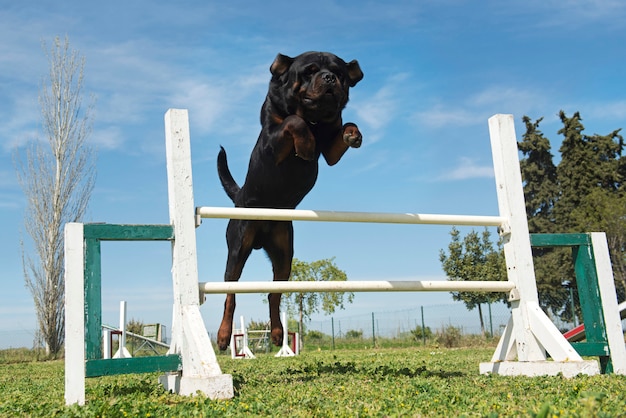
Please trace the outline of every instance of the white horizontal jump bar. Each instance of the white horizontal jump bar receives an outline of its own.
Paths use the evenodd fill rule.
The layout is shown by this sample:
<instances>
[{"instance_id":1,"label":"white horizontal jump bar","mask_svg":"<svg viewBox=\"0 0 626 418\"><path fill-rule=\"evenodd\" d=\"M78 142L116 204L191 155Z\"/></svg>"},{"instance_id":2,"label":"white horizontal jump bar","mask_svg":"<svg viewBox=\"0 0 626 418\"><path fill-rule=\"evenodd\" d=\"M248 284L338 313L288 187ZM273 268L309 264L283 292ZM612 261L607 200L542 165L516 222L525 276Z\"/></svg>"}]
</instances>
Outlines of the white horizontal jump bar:
<instances>
[{"instance_id":1,"label":"white horizontal jump bar","mask_svg":"<svg viewBox=\"0 0 626 418\"><path fill-rule=\"evenodd\" d=\"M305 292L367 292L390 291L458 291L489 292L507 292L516 287L512 281L326 281L322 282L316 281L295 281L293 282L199 282L200 293L210 294L237 293L282 293Z\"/></svg>"},{"instance_id":2,"label":"white horizontal jump bar","mask_svg":"<svg viewBox=\"0 0 626 418\"><path fill-rule=\"evenodd\" d=\"M266 220L287 221L291 220L306 221L347 222L382 223L459 225L470 226L502 226L507 219L499 216L448 215L432 214L390 213L332 211L253 208L198 207L195 213L202 218L219 218L253 220Z\"/></svg>"}]
</instances>

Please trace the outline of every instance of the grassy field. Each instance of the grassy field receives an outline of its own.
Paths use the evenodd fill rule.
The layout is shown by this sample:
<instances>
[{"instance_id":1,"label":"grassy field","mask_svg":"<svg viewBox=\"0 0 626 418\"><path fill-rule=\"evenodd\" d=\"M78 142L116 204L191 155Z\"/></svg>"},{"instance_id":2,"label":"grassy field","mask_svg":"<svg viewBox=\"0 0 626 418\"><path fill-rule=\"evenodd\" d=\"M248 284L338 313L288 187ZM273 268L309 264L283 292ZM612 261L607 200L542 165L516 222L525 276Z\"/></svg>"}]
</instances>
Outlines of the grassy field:
<instances>
[{"instance_id":1,"label":"grassy field","mask_svg":"<svg viewBox=\"0 0 626 418\"><path fill-rule=\"evenodd\" d=\"M253 360L232 360L226 356L219 357L223 372L232 374L235 387L235 396L233 400L213 401L200 396L183 397L167 393L157 384L157 374L131 375L87 379L87 404L82 407L64 405L63 361L23 361L0 352L0 416L91 417L171 417L250 416L327 417L389 416L462 416L613 417L626 415L626 380L623 376L607 375L566 379L559 376L533 378L478 375L478 362L490 360L493 348L449 349L422 347L412 348L344 350L307 352L295 358L275 358L269 354Z\"/></svg>"}]
</instances>

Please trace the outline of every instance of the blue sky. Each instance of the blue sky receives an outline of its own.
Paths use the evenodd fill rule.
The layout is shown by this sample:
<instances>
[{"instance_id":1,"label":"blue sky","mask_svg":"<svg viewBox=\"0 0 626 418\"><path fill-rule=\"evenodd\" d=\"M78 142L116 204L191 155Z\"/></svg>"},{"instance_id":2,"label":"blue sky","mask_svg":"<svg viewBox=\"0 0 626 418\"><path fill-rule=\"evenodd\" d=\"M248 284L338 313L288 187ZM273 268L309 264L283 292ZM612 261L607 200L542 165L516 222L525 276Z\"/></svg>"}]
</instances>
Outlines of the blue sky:
<instances>
[{"instance_id":1,"label":"blue sky","mask_svg":"<svg viewBox=\"0 0 626 418\"><path fill-rule=\"evenodd\" d=\"M581 112L587 133L605 134L626 125L624 26L626 7L621 1L394 1L297 1L231 2L138 0L99 2L68 1L2 2L0 9L0 174L0 282L0 347L30 345L36 324L32 299L24 285L19 247L25 199L17 183L12 158L13 151L42 136L37 96L48 65L40 43L68 35L71 45L85 56L85 103L91 94L96 98L92 143L98 148L97 180L87 221L115 223L168 223L163 116L168 108L189 108L196 206L231 206L218 181L215 166L219 144L226 148L234 178L243 183L249 155L260 129L259 113L269 82L269 67L278 52L293 56L309 50L331 51L347 60L358 59L366 77L352 91L343 120L356 122L365 136L362 148L350 151L336 167L321 166L318 184L299 207L307 209L496 215L497 207L486 119L497 113L514 113L519 137L523 134L521 116L545 117L540 129L552 140L554 152L558 149L558 111ZM447 248L450 227L343 224L297 223L295 249L297 258L307 261L333 257L351 280L445 279L438 260L439 249ZM104 322L117 323L119 300L128 300L129 316L147 322L171 322L170 247L165 243L107 243L103 245L103 282ZM222 280L225 262L224 221L206 220L197 232L200 274L203 281ZM355 302L337 316L451 302L450 294L356 294ZM260 321L268 316L260 295L239 296L237 314ZM252 256L241 280L270 280L272 268L259 251ZM201 310L210 333L216 332L223 304L222 296L211 296Z\"/></svg>"}]
</instances>

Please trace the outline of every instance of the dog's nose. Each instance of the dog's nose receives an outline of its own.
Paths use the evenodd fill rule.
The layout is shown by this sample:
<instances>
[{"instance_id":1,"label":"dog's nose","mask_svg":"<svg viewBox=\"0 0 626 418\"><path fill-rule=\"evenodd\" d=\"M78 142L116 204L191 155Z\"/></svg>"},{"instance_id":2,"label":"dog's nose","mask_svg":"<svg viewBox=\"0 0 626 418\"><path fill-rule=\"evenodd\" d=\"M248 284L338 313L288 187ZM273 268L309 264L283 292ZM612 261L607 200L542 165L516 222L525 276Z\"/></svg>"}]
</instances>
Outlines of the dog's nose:
<instances>
[{"instance_id":1,"label":"dog's nose","mask_svg":"<svg viewBox=\"0 0 626 418\"><path fill-rule=\"evenodd\" d=\"M336 77L333 73L327 72L322 75L322 79L328 84L334 84L336 81Z\"/></svg>"}]
</instances>

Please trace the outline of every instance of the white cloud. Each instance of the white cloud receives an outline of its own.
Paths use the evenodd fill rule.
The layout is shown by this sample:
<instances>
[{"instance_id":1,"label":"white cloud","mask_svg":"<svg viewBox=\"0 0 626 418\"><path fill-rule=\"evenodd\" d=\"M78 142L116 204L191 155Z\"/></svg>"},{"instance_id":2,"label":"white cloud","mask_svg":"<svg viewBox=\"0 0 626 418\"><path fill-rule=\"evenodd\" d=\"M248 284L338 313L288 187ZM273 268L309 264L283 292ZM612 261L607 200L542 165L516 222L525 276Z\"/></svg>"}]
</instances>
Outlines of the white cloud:
<instances>
[{"instance_id":1,"label":"white cloud","mask_svg":"<svg viewBox=\"0 0 626 418\"><path fill-rule=\"evenodd\" d=\"M229 107L231 106L228 92L218 85L213 85L197 80L185 80L177 83L177 88L172 91L172 95L169 99L174 107L185 108L189 109L193 114L194 125L198 127L201 132L205 133L211 130L217 122L223 119L224 113L228 113Z\"/></svg>"},{"instance_id":2,"label":"white cloud","mask_svg":"<svg viewBox=\"0 0 626 418\"><path fill-rule=\"evenodd\" d=\"M124 136L121 130L118 126L110 126L100 129L94 129L90 137L89 138L89 142L95 145L99 149L115 149L119 148L124 144L125 140Z\"/></svg>"},{"instance_id":3,"label":"white cloud","mask_svg":"<svg viewBox=\"0 0 626 418\"><path fill-rule=\"evenodd\" d=\"M495 114L512 114L518 116L540 111L546 108L547 100L543 93L537 92L531 89L522 89L513 87L489 86L484 89L469 95L451 104L438 99L437 103L426 109L416 112L413 116L414 120L420 124L434 128L439 128L443 126L470 126L484 123L490 117Z\"/></svg>"},{"instance_id":4,"label":"white cloud","mask_svg":"<svg viewBox=\"0 0 626 418\"><path fill-rule=\"evenodd\" d=\"M37 101L37 89L33 88L32 92L26 92L25 90L19 89L13 96L6 98L11 102L11 107L7 109L8 113L0 125L0 136L3 140L2 147L4 151L9 152L14 149L23 145L30 141L42 136L40 129L40 118L39 120L40 110Z\"/></svg>"},{"instance_id":5,"label":"white cloud","mask_svg":"<svg viewBox=\"0 0 626 418\"><path fill-rule=\"evenodd\" d=\"M23 202L23 196L20 189L15 170L4 169L0 171L0 208L5 209L19 209Z\"/></svg>"},{"instance_id":6,"label":"white cloud","mask_svg":"<svg viewBox=\"0 0 626 418\"><path fill-rule=\"evenodd\" d=\"M550 27L566 27L570 29L601 22L605 28L619 28L623 27L622 21L626 15L626 3L620 0L572 0L568 1L554 0L535 0L526 3L526 8L535 11L536 21L539 26Z\"/></svg>"},{"instance_id":7,"label":"white cloud","mask_svg":"<svg viewBox=\"0 0 626 418\"><path fill-rule=\"evenodd\" d=\"M582 117L586 119L602 120L613 119L622 121L626 119L626 100L617 100L619 101L592 102L581 103L575 108L580 110Z\"/></svg>"},{"instance_id":8,"label":"white cloud","mask_svg":"<svg viewBox=\"0 0 626 418\"><path fill-rule=\"evenodd\" d=\"M501 106L505 107L517 106L528 107L537 100L538 96L537 94L529 90L509 86L505 87L501 86L490 86L472 96L468 100L471 105L482 107Z\"/></svg>"},{"instance_id":9,"label":"white cloud","mask_svg":"<svg viewBox=\"0 0 626 418\"><path fill-rule=\"evenodd\" d=\"M456 167L451 169L439 177L439 180L450 180L454 181L459 180L464 180L476 178L490 178L494 177L493 165L481 165L471 158L462 157Z\"/></svg>"},{"instance_id":10,"label":"white cloud","mask_svg":"<svg viewBox=\"0 0 626 418\"><path fill-rule=\"evenodd\" d=\"M398 86L402 85L402 82L408 78L408 74L404 73L400 73L389 77L379 89L369 96L359 95L352 105L358 117L359 124L368 128L369 132L367 140L372 143L378 141L382 137L385 130L397 116L398 110L401 106L402 98L402 92L398 90Z\"/></svg>"},{"instance_id":11,"label":"white cloud","mask_svg":"<svg viewBox=\"0 0 626 418\"><path fill-rule=\"evenodd\" d=\"M2 169L4 170L0 170L0 188L6 189L9 188L13 189L18 187L17 178L16 172L12 170L6 169Z\"/></svg>"},{"instance_id":12,"label":"white cloud","mask_svg":"<svg viewBox=\"0 0 626 418\"><path fill-rule=\"evenodd\" d=\"M5 209L17 210L17 209L21 208L21 199L15 195L0 193L0 208Z\"/></svg>"},{"instance_id":13,"label":"white cloud","mask_svg":"<svg viewBox=\"0 0 626 418\"><path fill-rule=\"evenodd\" d=\"M463 126L474 125L480 121L479 115L469 110L461 108L446 107L443 105L437 105L427 110L418 112L415 115L415 120L421 125L425 125L433 128L437 128L448 125Z\"/></svg>"}]
</instances>

